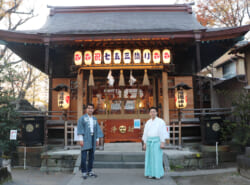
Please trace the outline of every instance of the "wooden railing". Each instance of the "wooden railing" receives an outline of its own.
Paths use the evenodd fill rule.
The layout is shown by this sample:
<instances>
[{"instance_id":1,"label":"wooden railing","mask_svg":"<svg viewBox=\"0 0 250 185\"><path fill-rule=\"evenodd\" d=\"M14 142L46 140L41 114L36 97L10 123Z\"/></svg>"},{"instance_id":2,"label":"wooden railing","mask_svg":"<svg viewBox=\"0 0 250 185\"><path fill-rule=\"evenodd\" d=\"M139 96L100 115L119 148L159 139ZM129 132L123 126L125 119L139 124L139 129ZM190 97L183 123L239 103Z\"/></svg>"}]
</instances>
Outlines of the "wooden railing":
<instances>
[{"instance_id":1,"label":"wooden railing","mask_svg":"<svg viewBox=\"0 0 250 185\"><path fill-rule=\"evenodd\" d=\"M50 142L59 143L67 147L75 146L77 144L74 140L74 129L77 125L77 121L76 112L52 111L48 112L48 111L44 112L40 111L19 111L23 116L44 116L45 121L44 128L45 137L44 138L44 143L47 144ZM178 140L178 145L182 145L183 141L194 140L201 140L201 136L199 135L182 136L182 129L193 128L199 130L205 116L212 115L229 115L233 112L231 108L206 108L202 109L184 109L180 111L180 119L178 119L178 110L174 109L175 110L170 110L171 114L170 125L170 135L171 133L170 141L173 145L177 145ZM59 132L63 133L63 138L51 138L53 137L48 138L49 131L53 132L54 129L55 133ZM105 131L105 129L102 121L101 120L100 125L103 131ZM103 148L103 139L101 142ZM143 127L141 132L143 134Z\"/></svg>"}]
</instances>

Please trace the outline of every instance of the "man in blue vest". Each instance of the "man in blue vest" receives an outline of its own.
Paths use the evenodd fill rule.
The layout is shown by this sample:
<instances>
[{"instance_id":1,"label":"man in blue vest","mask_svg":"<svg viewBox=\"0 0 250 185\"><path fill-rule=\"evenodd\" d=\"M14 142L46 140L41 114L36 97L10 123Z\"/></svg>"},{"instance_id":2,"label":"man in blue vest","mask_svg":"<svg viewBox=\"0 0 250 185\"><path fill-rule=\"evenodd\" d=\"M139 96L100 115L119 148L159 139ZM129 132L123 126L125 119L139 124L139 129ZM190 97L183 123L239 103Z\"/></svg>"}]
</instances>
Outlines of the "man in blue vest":
<instances>
[{"instance_id":1,"label":"man in blue vest","mask_svg":"<svg viewBox=\"0 0 250 185\"><path fill-rule=\"evenodd\" d=\"M103 137L103 133L98 123L97 118L93 116L94 109L94 105L92 104L88 104L86 110L86 114L80 117L78 121L77 129L77 133L80 137L81 155L81 167L82 175L85 180L88 176L93 177L97 177L97 175L92 171L94 159L94 153L96 148L99 144L99 138ZM87 154L88 156L88 165L86 164L87 158Z\"/></svg>"}]
</instances>

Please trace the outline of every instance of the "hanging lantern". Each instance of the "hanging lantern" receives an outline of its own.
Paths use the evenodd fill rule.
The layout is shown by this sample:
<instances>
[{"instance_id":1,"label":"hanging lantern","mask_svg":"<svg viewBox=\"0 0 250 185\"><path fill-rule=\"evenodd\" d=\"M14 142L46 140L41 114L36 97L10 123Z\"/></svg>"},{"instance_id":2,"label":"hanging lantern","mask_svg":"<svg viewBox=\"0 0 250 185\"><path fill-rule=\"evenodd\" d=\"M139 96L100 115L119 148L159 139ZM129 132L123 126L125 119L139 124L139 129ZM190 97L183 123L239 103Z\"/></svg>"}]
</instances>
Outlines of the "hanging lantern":
<instances>
[{"instance_id":1,"label":"hanging lantern","mask_svg":"<svg viewBox=\"0 0 250 185\"><path fill-rule=\"evenodd\" d=\"M88 86L94 86L94 79L93 74L93 70L90 70L90 74L89 79Z\"/></svg>"},{"instance_id":2,"label":"hanging lantern","mask_svg":"<svg viewBox=\"0 0 250 185\"><path fill-rule=\"evenodd\" d=\"M121 86L125 86L124 75L123 74L123 70L120 70L120 73L119 86L123 87Z\"/></svg>"},{"instance_id":3,"label":"hanging lantern","mask_svg":"<svg viewBox=\"0 0 250 185\"><path fill-rule=\"evenodd\" d=\"M169 64L171 59L170 50L166 49L164 49L162 53L163 61L164 64Z\"/></svg>"},{"instance_id":4,"label":"hanging lantern","mask_svg":"<svg viewBox=\"0 0 250 185\"><path fill-rule=\"evenodd\" d=\"M59 91L58 94L58 107L61 109L65 110L69 108L70 102L70 97L68 92L64 91Z\"/></svg>"},{"instance_id":5,"label":"hanging lantern","mask_svg":"<svg viewBox=\"0 0 250 185\"><path fill-rule=\"evenodd\" d=\"M149 86L150 84L147 73L147 71L145 68L144 72L144 76L142 85L145 86Z\"/></svg>"},{"instance_id":6,"label":"hanging lantern","mask_svg":"<svg viewBox=\"0 0 250 185\"><path fill-rule=\"evenodd\" d=\"M101 55L102 57L101 53L102 55L101 50L95 50L94 53L94 63L97 64L101 64Z\"/></svg>"},{"instance_id":7,"label":"hanging lantern","mask_svg":"<svg viewBox=\"0 0 250 185\"><path fill-rule=\"evenodd\" d=\"M149 49L145 49L144 51L143 49L143 60L145 64L149 64L151 60L151 53Z\"/></svg>"},{"instance_id":8,"label":"hanging lantern","mask_svg":"<svg viewBox=\"0 0 250 185\"><path fill-rule=\"evenodd\" d=\"M139 49L135 49L133 52L133 60L135 64L139 64L141 61L141 50Z\"/></svg>"},{"instance_id":9,"label":"hanging lantern","mask_svg":"<svg viewBox=\"0 0 250 185\"><path fill-rule=\"evenodd\" d=\"M104 51L104 63L107 64L111 64L111 50L107 49L105 50Z\"/></svg>"},{"instance_id":10,"label":"hanging lantern","mask_svg":"<svg viewBox=\"0 0 250 185\"><path fill-rule=\"evenodd\" d=\"M85 51L84 54L84 61L85 65L91 65L92 63L92 52L90 51Z\"/></svg>"},{"instance_id":11,"label":"hanging lantern","mask_svg":"<svg viewBox=\"0 0 250 185\"><path fill-rule=\"evenodd\" d=\"M74 54L74 61L75 65L82 65L82 52L80 51L76 51Z\"/></svg>"},{"instance_id":12,"label":"hanging lantern","mask_svg":"<svg viewBox=\"0 0 250 185\"><path fill-rule=\"evenodd\" d=\"M186 90L182 89L178 90L177 91L175 94L175 100L176 106L178 109L182 109L186 107L187 105L187 95Z\"/></svg>"},{"instance_id":13,"label":"hanging lantern","mask_svg":"<svg viewBox=\"0 0 250 185\"><path fill-rule=\"evenodd\" d=\"M121 62L121 51L119 50L114 50L113 54L114 64L120 64Z\"/></svg>"},{"instance_id":14,"label":"hanging lantern","mask_svg":"<svg viewBox=\"0 0 250 185\"><path fill-rule=\"evenodd\" d=\"M124 64L130 64L131 62L131 51L129 49L125 49L123 52L123 58Z\"/></svg>"},{"instance_id":15,"label":"hanging lantern","mask_svg":"<svg viewBox=\"0 0 250 185\"><path fill-rule=\"evenodd\" d=\"M159 64L160 62L161 57L160 56L160 50L153 50L153 61L155 64Z\"/></svg>"}]
</instances>

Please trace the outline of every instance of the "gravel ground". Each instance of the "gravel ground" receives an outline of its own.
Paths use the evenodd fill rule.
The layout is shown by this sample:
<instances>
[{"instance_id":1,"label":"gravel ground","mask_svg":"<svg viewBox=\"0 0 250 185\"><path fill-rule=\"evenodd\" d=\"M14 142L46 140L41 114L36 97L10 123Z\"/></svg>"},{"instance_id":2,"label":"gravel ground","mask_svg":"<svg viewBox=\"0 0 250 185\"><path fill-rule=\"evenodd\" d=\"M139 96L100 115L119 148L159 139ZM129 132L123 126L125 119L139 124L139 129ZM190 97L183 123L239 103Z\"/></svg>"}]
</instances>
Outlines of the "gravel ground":
<instances>
[{"instance_id":1,"label":"gravel ground","mask_svg":"<svg viewBox=\"0 0 250 185\"><path fill-rule=\"evenodd\" d=\"M241 176L237 173L236 172L234 173L227 173L212 175L203 175L188 177L174 177L172 178L176 181L177 185L217 185L249 185L250 183L250 179L245 178Z\"/></svg>"},{"instance_id":2,"label":"gravel ground","mask_svg":"<svg viewBox=\"0 0 250 185\"><path fill-rule=\"evenodd\" d=\"M30 168L26 170L22 169L12 169L12 182L9 182L3 184L5 185L67 185L68 183L74 175L71 173L51 173L47 174L42 172L41 173L39 168Z\"/></svg>"}]
</instances>

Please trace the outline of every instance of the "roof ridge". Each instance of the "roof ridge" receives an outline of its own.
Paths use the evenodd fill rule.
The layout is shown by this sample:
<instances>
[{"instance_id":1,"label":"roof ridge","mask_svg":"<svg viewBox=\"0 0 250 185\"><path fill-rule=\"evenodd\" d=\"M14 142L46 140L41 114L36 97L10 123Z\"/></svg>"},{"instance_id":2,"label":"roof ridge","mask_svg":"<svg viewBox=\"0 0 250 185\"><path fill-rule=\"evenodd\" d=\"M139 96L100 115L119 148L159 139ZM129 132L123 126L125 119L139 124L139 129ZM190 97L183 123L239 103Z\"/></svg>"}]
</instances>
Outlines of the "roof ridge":
<instances>
[{"instance_id":1,"label":"roof ridge","mask_svg":"<svg viewBox=\"0 0 250 185\"><path fill-rule=\"evenodd\" d=\"M178 11L186 12L191 14L192 13L192 9L191 4L169 4L167 5L119 5L99 6L46 6L51 9L50 10L50 15L53 15L59 13L76 13L103 12L140 12L153 11L180 12Z\"/></svg>"}]
</instances>

